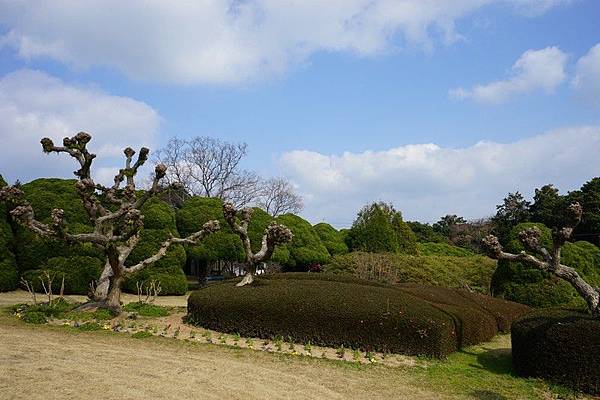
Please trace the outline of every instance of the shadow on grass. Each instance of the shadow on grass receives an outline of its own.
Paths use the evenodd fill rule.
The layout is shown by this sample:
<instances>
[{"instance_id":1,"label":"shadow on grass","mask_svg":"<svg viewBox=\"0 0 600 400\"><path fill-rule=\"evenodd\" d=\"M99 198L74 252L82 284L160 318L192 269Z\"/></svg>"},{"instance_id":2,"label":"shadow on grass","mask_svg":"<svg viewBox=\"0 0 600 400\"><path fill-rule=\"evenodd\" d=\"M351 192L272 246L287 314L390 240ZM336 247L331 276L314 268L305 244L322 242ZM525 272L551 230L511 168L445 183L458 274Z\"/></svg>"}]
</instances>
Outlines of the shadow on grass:
<instances>
[{"instance_id":1,"label":"shadow on grass","mask_svg":"<svg viewBox=\"0 0 600 400\"><path fill-rule=\"evenodd\" d=\"M511 348L502 348L500 349L484 349L484 352L471 352L464 350L460 352L476 357L477 364L470 364L469 366L474 368L481 369L497 374L506 375L513 375Z\"/></svg>"},{"instance_id":2,"label":"shadow on grass","mask_svg":"<svg viewBox=\"0 0 600 400\"><path fill-rule=\"evenodd\" d=\"M476 399L485 400L507 400L508 398L502 395L492 391L486 390L478 390L471 392L471 396Z\"/></svg>"}]
</instances>

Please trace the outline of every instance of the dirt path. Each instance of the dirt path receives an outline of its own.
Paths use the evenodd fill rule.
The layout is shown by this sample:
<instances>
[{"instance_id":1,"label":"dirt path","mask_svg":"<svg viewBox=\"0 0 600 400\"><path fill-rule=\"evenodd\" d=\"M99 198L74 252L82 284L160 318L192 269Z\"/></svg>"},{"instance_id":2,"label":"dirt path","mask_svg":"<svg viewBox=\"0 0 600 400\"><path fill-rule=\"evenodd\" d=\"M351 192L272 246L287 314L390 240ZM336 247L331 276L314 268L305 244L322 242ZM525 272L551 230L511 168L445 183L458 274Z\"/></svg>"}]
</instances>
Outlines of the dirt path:
<instances>
[{"instance_id":1,"label":"dirt path","mask_svg":"<svg viewBox=\"0 0 600 400\"><path fill-rule=\"evenodd\" d=\"M32 303L31 295L27 291L21 290L17 290L9 292L0 293L0 308L11 305L21 303ZM160 296L155 299L155 305L182 307L187 307L187 301L188 295L182 295L180 296ZM121 296L122 303L126 304L139 301L137 295L123 293ZM78 295L66 295L65 298L74 302L84 302L87 300L87 296ZM38 301L47 301L45 294L37 294Z\"/></svg>"},{"instance_id":2,"label":"dirt path","mask_svg":"<svg viewBox=\"0 0 600 400\"><path fill-rule=\"evenodd\" d=\"M151 398L172 399L296 399L379 399L390 398L413 399L445 399L443 395L412 386L410 378L402 374L402 370L378 366L358 367L342 363L278 356L247 350L239 350L204 344L197 344L158 338L138 339L107 332L76 332L45 326L30 326L0 315L0 399L147 399Z\"/></svg>"}]
</instances>

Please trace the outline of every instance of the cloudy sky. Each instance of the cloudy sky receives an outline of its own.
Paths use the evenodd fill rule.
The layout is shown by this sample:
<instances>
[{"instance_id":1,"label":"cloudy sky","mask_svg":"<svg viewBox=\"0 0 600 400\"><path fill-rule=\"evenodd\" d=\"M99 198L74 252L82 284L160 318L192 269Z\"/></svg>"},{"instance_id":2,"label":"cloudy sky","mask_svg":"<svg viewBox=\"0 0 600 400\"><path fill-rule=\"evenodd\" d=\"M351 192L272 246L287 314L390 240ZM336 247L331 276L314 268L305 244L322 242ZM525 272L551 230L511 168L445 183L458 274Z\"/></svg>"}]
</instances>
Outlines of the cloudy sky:
<instances>
[{"instance_id":1,"label":"cloudy sky","mask_svg":"<svg viewBox=\"0 0 600 400\"><path fill-rule=\"evenodd\" d=\"M39 139L45 135L57 140L85 129L95 136L91 146L98 155L96 178L105 180L112 175L124 146L158 148L170 138L206 135L248 143L250 152L244 166L267 176L286 175L305 198L304 217L315 223L325 220L340 228L350 225L359 207L372 200L392 201L410 220L433 221L450 212L474 219L490 215L507 192L518 190L531 197L534 188L552 182L565 193L600 173L600 4L593 0L203 0L193 2L88 0L80 1L0 0L0 172L10 181L52 176L72 176L72 160L40 154Z\"/></svg>"}]
</instances>

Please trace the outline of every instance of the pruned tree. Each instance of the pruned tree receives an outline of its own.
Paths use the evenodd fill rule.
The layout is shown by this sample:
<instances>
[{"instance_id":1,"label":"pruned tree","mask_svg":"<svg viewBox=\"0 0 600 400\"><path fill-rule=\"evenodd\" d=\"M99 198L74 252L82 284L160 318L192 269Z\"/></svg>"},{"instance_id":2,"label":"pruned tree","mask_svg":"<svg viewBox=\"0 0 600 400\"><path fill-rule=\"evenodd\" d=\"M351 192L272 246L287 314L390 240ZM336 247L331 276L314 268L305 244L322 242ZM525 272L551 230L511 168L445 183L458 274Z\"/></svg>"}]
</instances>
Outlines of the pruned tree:
<instances>
[{"instance_id":1,"label":"pruned tree","mask_svg":"<svg viewBox=\"0 0 600 400\"><path fill-rule=\"evenodd\" d=\"M245 267L246 273L242 281L236 285L241 286L251 284L258 265L269 260L275 250L276 246L290 242L293 238L292 232L285 226L272 221L266 229L262 238L261 248L255 253L253 252L248 231L253 209L249 208L245 208L239 211L230 203L224 203L223 208L224 218L232 229L240 238L243 245L245 256Z\"/></svg>"},{"instance_id":2,"label":"pruned tree","mask_svg":"<svg viewBox=\"0 0 600 400\"><path fill-rule=\"evenodd\" d=\"M233 203L237 207L243 207L255 201L260 195L260 179L255 173L242 169L240 163L247 153L247 145L243 143L230 143L222 140L209 137L196 137L188 140L173 138L168 142L166 146L157 152L156 161L169 167L166 177L167 183L177 183L184 187L190 194L205 197L215 197Z\"/></svg>"},{"instance_id":3,"label":"pruned tree","mask_svg":"<svg viewBox=\"0 0 600 400\"><path fill-rule=\"evenodd\" d=\"M287 213L299 213L303 208L303 204L301 196L296 193L291 183L286 178L281 177L277 178L272 178L265 181L261 184L261 196L257 205L275 217Z\"/></svg>"},{"instance_id":4,"label":"pruned tree","mask_svg":"<svg viewBox=\"0 0 600 400\"><path fill-rule=\"evenodd\" d=\"M571 237L575 228L581 221L583 211L580 203L573 203L567 208L564 227L555 229L553 233L552 248L548 249L543 246L541 240L541 231L536 227L530 228L520 232L519 239L524 246L525 250L518 254L505 252L497 237L493 235L489 235L483 239L483 244L488 256L495 259L526 263L536 268L553 274L563 279L572 285L579 295L584 299L591 314L600 316L600 288L595 288L585 281L575 269L561 263L561 250L563 246Z\"/></svg>"},{"instance_id":5,"label":"pruned tree","mask_svg":"<svg viewBox=\"0 0 600 400\"><path fill-rule=\"evenodd\" d=\"M67 153L79 163L80 168L73 173L78 177L76 188L93 226L93 232L76 234L69 233L62 209L53 209L51 216L51 222L47 224L36 220L32 206L25 199L23 191L14 186L0 189L0 199L8 202L11 209L11 214L17 222L41 236L53 238L70 243L90 243L102 249L106 257L106 263L92 296L92 302L88 306L109 308L120 312L120 303L121 287L126 277L152 264L162 258L172 244L195 244L211 233L219 229L218 221L209 221L198 231L191 234L185 238L170 237L165 240L154 255L131 266L125 266L126 260L140 240L140 232L143 226L143 217L140 210L146 201L161 191L160 182L166 175L167 168L162 163L156 166L152 184L149 189L140 194L136 192L135 177L140 167L147 161L149 149L143 147L134 163L133 158L136 152L129 147L124 150L125 158L125 165L114 178L114 184L108 187L95 183L90 172L93 160L97 156L88 151L87 146L91 139L89 133L81 132L71 138L64 138L62 146L57 146L48 138L42 138L41 143L45 153Z\"/></svg>"}]
</instances>

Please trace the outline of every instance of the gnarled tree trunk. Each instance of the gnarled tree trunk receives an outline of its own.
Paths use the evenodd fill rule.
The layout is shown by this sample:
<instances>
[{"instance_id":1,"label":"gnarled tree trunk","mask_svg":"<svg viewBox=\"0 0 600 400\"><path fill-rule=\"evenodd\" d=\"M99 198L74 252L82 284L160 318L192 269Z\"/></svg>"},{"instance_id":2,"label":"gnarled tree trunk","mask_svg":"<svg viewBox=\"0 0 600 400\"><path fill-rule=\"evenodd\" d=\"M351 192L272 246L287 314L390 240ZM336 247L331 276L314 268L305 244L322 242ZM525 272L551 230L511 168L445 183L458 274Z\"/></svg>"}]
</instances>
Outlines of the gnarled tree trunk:
<instances>
[{"instance_id":1,"label":"gnarled tree trunk","mask_svg":"<svg viewBox=\"0 0 600 400\"><path fill-rule=\"evenodd\" d=\"M564 244L570 239L575 228L581 220L583 209L577 202L567 208L567 223L565 227L553 231L553 249L547 249L541 245L541 232L536 226L523 231L519 234L519 239L527 251L516 254L504 252L496 236L490 235L483 239L483 244L489 257L499 260L503 260L526 263L540 270L552 273L570 283L577 292L586 302L590 314L600 316L600 288L595 288L585 281L575 269L561 263L561 250Z\"/></svg>"}]
</instances>

